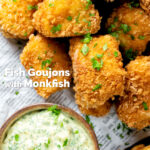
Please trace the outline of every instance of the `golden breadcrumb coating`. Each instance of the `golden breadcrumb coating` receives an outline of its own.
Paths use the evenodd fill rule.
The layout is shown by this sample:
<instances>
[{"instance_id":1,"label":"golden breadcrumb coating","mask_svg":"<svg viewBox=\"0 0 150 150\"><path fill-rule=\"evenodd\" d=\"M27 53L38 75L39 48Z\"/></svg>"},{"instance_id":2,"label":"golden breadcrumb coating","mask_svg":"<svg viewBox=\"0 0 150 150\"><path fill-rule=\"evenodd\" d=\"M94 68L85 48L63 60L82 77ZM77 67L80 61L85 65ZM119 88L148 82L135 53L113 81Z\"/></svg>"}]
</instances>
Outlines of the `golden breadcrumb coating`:
<instances>
[{"instance_id":1,"label":"golden breadcrumb coating","mask_svg":"<svg viewBox=\"0 0 150 150\"><path fill-rule=\"evenodd\" d=\"M50 68L54 71L54 70L61 71L65 71L69 70L70 71L70 75L68 76L59 76L50 78L42 76L34 76L30 78L34 81L41 82L45 81L44 82L48 79L49 82L53 82L51 81L55 79L59 82L64 82L64 80L70 81L71 79L71 63L69 57L65 52L63 46L51 39L45 39L47 38L40 36L42 35L36 35L38 36L31 35L29 41L25 47L20 57L22 63L27 71L31 68L35 69L35 71L42 70L40 71L44 70L45 71ZM64 88L59 87L37 87L36 90L39 95L45 98L47 98L53 93ZM51 61L48 62L48 59L49 60ZM47 60L47 63L44 62L46 62ZM42 66L43 63L43 68Z\"/></svg>"},{"instance_id":2,"label":"golden breadcrumb coating","mask_svg":"<svg viewBox=\"0 0 150 150\"><path fill-rule=\"evenodd\" d=\"M119 40L120 40L120 45L125 52L129 51L129 50L137 53L137 55L139 55L143 52L145 51L147 45L150 40L150 16L149 16L140 8L135 8L130 4L125 4L119 8L114 10L107 22L106 26L108 30L109 33L114 36Z\"/></svg>"},{"instance_id":3,"label":"golden breadcrumb coating","mask_svg":"<svg viewBox=\"0 0 150 150\"><path fill-rule=\"evenodd\" d=\"M126 85L125 92L125 96L121 98L121 99L117 107L117 112L119 116L120 119L130 127L133 128L141 129L150 125L150 56L139 56L135 59L137 60L132 61L128 64L126 68L127 70Z\"/></svg>"},{"instance_id":4,"label":"golden breadcrumb coating","mask_svg":"<svg viewBox=\"0 0 150 150\"><path fill-rule=\"evenodd\" d=\"M132 148L131 150L150 150L150 146L146 146L142 144L140 145L138 145Z\"/></svg>"},{"instance_id":5,"label":"golden breadcrumb coating","mask_svg":"<svg viewBox=\"0 0 150 150\"><path fill-rule=\"evenodd\" d=\"M140 0L140 4L143 9L150 15L150 0Z\"/></svg>"},{"instance_id":6,"label":"golden breadcrumb coating","mask_svg":"<svg viewBox=\"0 0 150 150\"><path fill-rule=\"evenodd\" d=\"M0 0L0 30L3 34L5 36L8 38L15 38L28 39L30 35L34 32L34 28L32 24L32 16L33 12L37 9L37 3L43 0Z\"/></svg>"},{"instance_id":7,"label":"golden breadcrumb coating","mask_svg":"<svg viewBox=\"0 0 150 150\"><path fill-rule=\"evenodd\" d=\"M42 34L47 37L69 37L86 34L87 33L97 33L100 28L100 23L101 19L97 10L94 9L94 6L91 1L87 2L87 0L44 0L44 2L39 4L39 8L34 14L34 18L33 20L34 26L38 32Z\"/></svg>"},{"instance_id":8,"label":"golden breadcrumb coating","mask_svg":"<svg viewBox=\"0 0 150 150\"><path fill-rule=\"evenodd\" d=\"M82 113L87 115L98 116L96 117L103 116L109 112L112 105L109 101L104 104L96 108L87 108L83 106L80 106L79 104L79 108Z\"/></svg>"},{"instance_id":9,"label":"golden breadcrumb coating","mask_svg":"<svg viewBox=\"0 0 150 150\"><path fill-rule=\"evenodd\" d=\"M122 65L123 67L121 54L118 47L119 45L115 38L109 35L104 36L93 37L89 44L84 44L86 43L81 41L82 38L74 38L70 40L70 51L69 53L71 57L73 66L74 76L74 81L75 85L74 89L76 93L75 94L76 102L79 106L82 112L88 114L94 115L96 116L100 116L102 115L101 110L98 110L103 106L105 110L103 111L105 112L109 112L106 109L110 108L110 103L105 104L109 99L113 99L115 95L123 95L124 91L124 87L125 71L122 67ZM86 41L87 37L83 40Z\"/></svg>"}]
</instances>

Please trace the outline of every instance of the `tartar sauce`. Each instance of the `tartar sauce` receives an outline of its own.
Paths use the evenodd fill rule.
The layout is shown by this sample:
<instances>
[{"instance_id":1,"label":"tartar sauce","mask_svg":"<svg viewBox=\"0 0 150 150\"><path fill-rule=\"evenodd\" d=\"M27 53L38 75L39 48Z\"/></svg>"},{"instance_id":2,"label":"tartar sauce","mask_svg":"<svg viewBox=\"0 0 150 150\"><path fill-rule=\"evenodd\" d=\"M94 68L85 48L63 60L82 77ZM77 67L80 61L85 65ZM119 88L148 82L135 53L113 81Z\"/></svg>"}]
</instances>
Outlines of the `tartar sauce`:
<instances>
[{"instance_id":1,"label":"tartar sauce","mask_svg":"<svg viewBox=\"0 0 150 150\"><path fill-rule=\"evenodd\" d=\"M1 150L94 150L94 146L89 134L88 134L86 130L79 121L74 118L73 118L68 114L58 109L57 110L55 106L53 106L46 110L35 111L27 114L22 117L13 124L8 131L7 135L3 142L1 146Z\"/></svg>"}]
</instances>

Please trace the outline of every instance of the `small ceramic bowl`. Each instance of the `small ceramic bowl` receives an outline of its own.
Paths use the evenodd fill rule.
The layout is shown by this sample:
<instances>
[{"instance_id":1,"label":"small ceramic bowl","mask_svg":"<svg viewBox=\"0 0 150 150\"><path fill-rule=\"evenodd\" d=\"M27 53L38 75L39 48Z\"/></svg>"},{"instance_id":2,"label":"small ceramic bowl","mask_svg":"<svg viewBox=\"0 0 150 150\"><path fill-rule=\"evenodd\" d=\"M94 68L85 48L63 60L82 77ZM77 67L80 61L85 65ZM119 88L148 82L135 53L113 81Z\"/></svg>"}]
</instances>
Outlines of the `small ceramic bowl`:
<instances>
[{"instance_id":1,"label":"small ceramic bowl","mask_svg":"<svg viewBox=\"0 0 150 150\"><path fill-rule=\"evenodd\" d=\"M13 114L4 124L1 128L0 131L0 146L2 142L3 144L3 140L5 139L7 132L9 129L13 124L13 123L24 115L30 112L37 111L35 110L40 110L50 108L48 107L55 105L51 103L45 103L41 104L38 104L29 106L22 109ZM95 148L93 149L95 150L99 150L99 148L96 136L93 130L87 122L78 114L74 111L72 109L68 108L58 105L57 106L58 108L62 110L62 111L67 113L71 116L78 120L85 128L87 132L91 138L91 140L93 143Z\"/></svg>"}]
</instances>

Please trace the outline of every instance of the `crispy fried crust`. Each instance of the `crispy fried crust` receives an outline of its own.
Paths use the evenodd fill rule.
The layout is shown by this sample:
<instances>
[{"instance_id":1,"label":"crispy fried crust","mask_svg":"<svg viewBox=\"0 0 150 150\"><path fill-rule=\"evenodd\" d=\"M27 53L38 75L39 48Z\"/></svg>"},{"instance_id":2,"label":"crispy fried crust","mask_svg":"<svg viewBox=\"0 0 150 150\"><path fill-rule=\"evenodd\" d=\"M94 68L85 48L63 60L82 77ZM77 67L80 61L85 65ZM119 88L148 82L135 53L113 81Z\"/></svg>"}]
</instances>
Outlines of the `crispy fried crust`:
<instances>
[{"instance_id":1,"label":"crispy fried crust","mask_svg":"<svg viewBox=\"0 0 150 150\"><path fill-rule=\"evenodd\" d=\"M140 8L129 8L129 4L125 4L119 8L114 10L107 22L106 27L108 30L108 32L115 36L120 40L120 44L124 51L129 50L130 48L134 51L137 51L138 56L139 55L143 52L145 51L148 41L150 41L150 16L149 16ZM127 28L127 31L125 31L126 30ZM124 30L123 29L124 27Z\"/></svg>"},{"instance_id":2,"label":"crispy fried crust","mask_svg":"<svg viewBox=\"0 0 150 150\"><path fill-rule=\"evenodd\" d=\"M150 150L150 146L146 146L145 148L145 145L141 144L142 145L138 145L132 148L131 150Z\"/></svg>"},{"instance_id":3,"label":"crispy fried crust","mask_svg":"<svg viewBox=\"0 0 150 150\"><path fill-rule=\"evenodd\" d=\"M20 57L22 63L27 71L32 67L36 70L34 71L41 70L47 71L46 70L47 66L48 67L52 68L52 70L65 70L63 71L69 70L71 74L71 65L69 57L65 52L63 46L56 42L56 41L42 37L41 35L36 35L38 36L31 35L30 39L23 51L23 52ZM39 95L45 98L47 98L53 93L57 91L63 89L59 87L37 87L36 90ZM69 81L71 80L71 75L70 76L59 76L48 79L48 77L40 76L35 76L30 78L35 82L35 81L39 82L46 81L47 78L49 82L57 78L58 82L66 80ZM42 68L41 66L43 61L51 59L52 57L52 63L48 65L48 64L45 65L43 69Z\"/></svg>"},{"instance_id":4,"label":"crispy fried crust","mask_svg":"<svg viewBox=\"0 0 150 150\"><path fill-rule=\"evenodd\" d=\"M32 7L34 8L36 4L42 0L5 0L0 0L0 30L3 34L5 37L10 38L15 38L28 39L30 35L34 32L34 28L32 24L32 15L35 10L36 9L32 9ZM31 11L30 9L31 7Z\"/></svg>"},{"instance_id":5,"label":"crispy fried crust","mask_svg":"<svg viewBox=\"0 0 150 150\"><path fill-rule=\"evenodd\" d=\"M88 114L99 116L103 115L109 111L110 105L109 103L105 104L109 99L113 99L115 95L123 95L124 87L125 72L123 68L122 59L121 54L118 49L118 42L111 36L107 35L105 36L93 37L93 38L87 46L89 47L89 51L87 55L85 57L82 53L81 50L84 44L81 42L81 38L74 38L70 40L70 44L71 44L69 53L71 57L73 65L74 77L74 81L75 85L74 89L76 93L75 94L76 102L79 106L82 112ZM103 54L102 60L103 62L103 67L98 71L92 67L92 63L90 59L95 58L99 61L101 59L97 59L95 54ZM93 89L97 84L101 84L102 88L93 91ZM106 46L107 44L107 49L105 52L103 49L104 45ZM118 55L116 58L113 53L117 53ZM101 111L102 106L104 110ZM100 113L103 112L105 113Z\"/></svg>"},{"instance_id":6,"label":"crispy fried crust","mask_svg":"<svg viewBox=\"0 0 150 150\"><path fill-rule=\"evenodd\" d=\"M150 15L150 0L140 0L140 4L143 9Z\"/></svg>"},{"instance_id":7,"label":"crispy fried crust","mask_svg":"<svg viewBox=\"0 0 150 150\"><path fill-rule=\"evenodd\" d=\"M94 5L88 5L87 1L85 0L44 0L44 2L39 4L39 8L34 14L33 24L36 29L40 33L47 37L70 37L84 34L89 33L97 33L100 28L100 23L101 19L97 10L94 9Z\"/></svg>"},{"instance_id":8,"label":"crispy fried crust","mask_svg":"<svg viewBox=\"0 0 150 150\"><path fill-rule=\"evenodd\" d=\"M141 129L150 125L150 56L140 56L135 59L137 60L132 61L128 64L126 68L128 73L126 79L126 83L125 96L121 98L121 99L117 107L117 112L120 119L130 127L133 128Z\"/></svg>"}]
</instances>

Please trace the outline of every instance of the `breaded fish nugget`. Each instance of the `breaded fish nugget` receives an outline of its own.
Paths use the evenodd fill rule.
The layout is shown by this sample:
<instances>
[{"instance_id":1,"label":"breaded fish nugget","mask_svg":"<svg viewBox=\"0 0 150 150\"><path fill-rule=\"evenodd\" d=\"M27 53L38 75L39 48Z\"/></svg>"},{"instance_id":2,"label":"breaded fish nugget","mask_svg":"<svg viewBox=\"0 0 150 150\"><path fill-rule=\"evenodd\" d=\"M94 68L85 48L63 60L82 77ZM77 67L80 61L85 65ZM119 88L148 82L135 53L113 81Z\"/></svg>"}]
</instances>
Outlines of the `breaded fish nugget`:
<instances>
[{"instance_id":1,"label":"breaded fish nugget","mask_svg":"<svg viewBox=\"0 0 150 150\"><path fill-rule=\"evenodd\" d=\"M139 56L135 59L137 60L132 61L128 64L126 68L127 70L126 85L125 92L125 96L121 98L121 99L117 107L117 112L120 119L130 127L133 128L141 129L150 125L150 56Z\"/></svg>"},{"instance_id":2,"label":"breaded fish nugget","mask_svg":"<svg viewBox=\"0 0 150 150\"><path fill-rule=\"evenodd\" d=\"M69 81L71 80L71 63L69 57L65 52L63 46L51 39L47 39L47 38L40 36L42 35L36 35L38 36L31 35L29 41L25 47L20 57L22 63L27 71L31 68L32 68L36 71L47 71L50 69L53 71L70 71L64 76L54 76L51 78L49 78L45 76L34 76L30 78L34 81L33 82L37 81L38 82L46 82L47 78L48 80L48 82L52 82L55 78L57 81L58 82L63 82L64 84L64 80ZM53 93L64 88L59 87L37 87L36 90L39 95L45 98L47 98Z\"/></svg>"},{"instance_id":3,"label":"breaded fish nugget","mask_svg":"<svg viewBox=\"0 0 150 150\"><path fill-rule=\"evenodd\" d=\"M75 88L74 86L76 102L83 113L89 114L97 116L103 115L102 114L100 109L103 107L106 110L103 112L108 112L110 105L109 103L105 103L110 99L112 99L117 95L123 95L124 91L124 87L125 71L122 67L123 66L121 53L119 51L119 44L114 37L113 37L109 35L94 37L93 38L88 35L86 35L84 39L80 38L74 38L70 40L70 51L69 53L71 57L73 66L74 78Z\"/></svg>"},{"instance_id":4,"label":"breaded fish nugget","mask_svg":"<svg viewBox=\"0 0 150 150\"><path fill-rule=\"evenodd\" d=\"M0 30L6 38L15 38L28 39L30 35L34 32L34 28L32 24L32 16L33 12L37 9L37 3L43 0L0 0Z\"/></svg>"},{"instance_id":5,"label":"breaded fish nugget","mask_svg":"<svg viewBox=\"0 0 150 150\"><path fill-rule=\"evenodd\" d=\"M150 146L146 146L142 144L140 145L138 145L132 148L131 150L150 150Z\"/></svg>"},{"instance_id":6,"label":"breaded fish nugget","mask_svg":"<svg viewBox=\"0 0 150 150\"><path fill-rule=\"evenodd\" d=\"M87 33L97 33L100 28L100 23L101 19L97 10L95 10L91 0L44 0L43 3L39 3L39 8L34 14L34 18L33 20L34 26L38 32L42 34L47 37L70 37L79 35L83 35Z\"/></svg>"},{"instance_id":7,"label":"breaded fish nugget","mask_svg":"<svg viewBox=\"0 0 150 150\"><path fill-rule=\"evenodd\" d=\"M150 0L140 0L140 4L143 9L150 15Z\"/></svg>"},{"instance_id":8,"label":"breaded fish nugget","mask_svg":"<svg viewBox=\"0 0 150 150\"><path fill-rule=\"evenodd\" d=\"M150 40L150 16L149 16L140 8L135 8L131 5L134 5L129 3L127 4L125 4L119 8L114 10L107 22L106 26L110 34L115 37L120 41L120 45L126 54L127 56L129 52L134 52L136 56L137 55L141 55L141 53L145 51L147 45ZM139 5L137 2L134 6Z\"/></svg>"}]
</instances>

